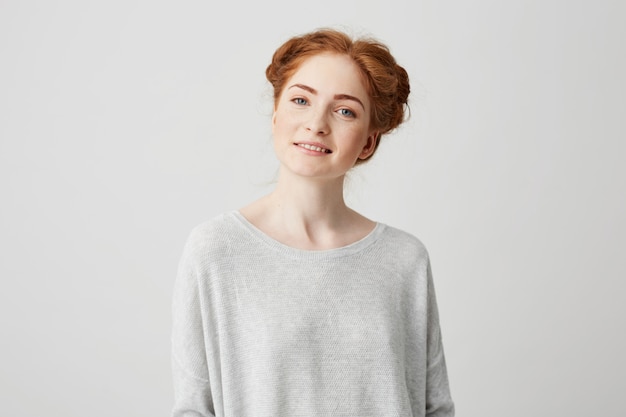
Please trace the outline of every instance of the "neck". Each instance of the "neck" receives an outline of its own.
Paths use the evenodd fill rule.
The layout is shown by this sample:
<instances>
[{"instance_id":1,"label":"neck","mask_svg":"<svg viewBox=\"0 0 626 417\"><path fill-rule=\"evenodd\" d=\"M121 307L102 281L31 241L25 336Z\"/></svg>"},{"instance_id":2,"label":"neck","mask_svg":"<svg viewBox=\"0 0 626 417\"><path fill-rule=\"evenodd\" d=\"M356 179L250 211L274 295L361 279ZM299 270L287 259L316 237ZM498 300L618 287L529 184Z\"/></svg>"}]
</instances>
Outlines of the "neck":
<instances>
[{"instance_id":1,"label":"neck","mask_svg":"<svg viewBox=\"0 0 626 417\"><path fill-rule=\"evenodd\" d=\"M325 249L347 245L365 236L374 227L374 223L346 206L343 195L344 177L330 179L313 179L296 175L281 169L276 189L264 198L241 210L243 215L265 233L288 245L304 249Z\"/></svg>"},{"instance_id":2,"label":"neck","mask_svg":"<svg viewBox=\"0 0 626 417\"><path fill-rule=\"evenodd\" d=\"M281 170L276 188L268 197L275 209L283 218L310 224L325 224L329 227L341 223L352 211L346 206L343 195L344 177L327 180L313 179L292 175Z\"/></svg>"}]
</instances>

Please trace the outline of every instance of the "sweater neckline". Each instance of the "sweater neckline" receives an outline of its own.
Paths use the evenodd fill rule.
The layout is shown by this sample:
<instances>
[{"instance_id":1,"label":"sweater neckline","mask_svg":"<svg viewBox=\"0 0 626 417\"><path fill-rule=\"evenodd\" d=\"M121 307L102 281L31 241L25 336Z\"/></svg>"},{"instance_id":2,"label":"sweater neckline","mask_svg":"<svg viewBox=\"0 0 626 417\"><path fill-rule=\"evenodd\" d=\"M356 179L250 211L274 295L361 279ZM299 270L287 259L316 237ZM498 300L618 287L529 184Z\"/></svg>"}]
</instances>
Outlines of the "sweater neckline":
<instances>
[{"instance_id":1,"label":"sweater neckline","mask_svg":"<svg viewBox=\"0 0 626 417\"><path fill-rule=\"evenodd\" d=\"M332 258L347 256L360 252L375 242L381 235L386 227L383 223L376 222L372 231L362 238L350 244L336 248L320 250L311 250L301 249L290 246L278 241L259 229L245 218L237 209L229 213L245 231L271 248L281 253L292 257L313 259Z\"/></svg>"}]
</instances>

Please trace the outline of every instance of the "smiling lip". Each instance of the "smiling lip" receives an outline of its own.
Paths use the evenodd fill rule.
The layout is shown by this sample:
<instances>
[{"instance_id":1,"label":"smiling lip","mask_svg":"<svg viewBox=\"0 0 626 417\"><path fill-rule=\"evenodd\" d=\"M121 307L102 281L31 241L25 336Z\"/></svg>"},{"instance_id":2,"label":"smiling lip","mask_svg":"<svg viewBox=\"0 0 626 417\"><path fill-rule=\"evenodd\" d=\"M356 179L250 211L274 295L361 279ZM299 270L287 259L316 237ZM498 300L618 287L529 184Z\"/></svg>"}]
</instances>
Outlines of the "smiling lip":
<instances>
[{"instance_id":1,"label":"smiling lip","mask_svg":"<svg viewBox=\"0 0 626 417\"><path fill-rule=\"evenodd\" d=\"M297 146L307 150L324 154L329 154L333 152L330 149L326 148L321 144L317 143L303 142L298 142L293 144Z\"/></svg>"}]
</instances>

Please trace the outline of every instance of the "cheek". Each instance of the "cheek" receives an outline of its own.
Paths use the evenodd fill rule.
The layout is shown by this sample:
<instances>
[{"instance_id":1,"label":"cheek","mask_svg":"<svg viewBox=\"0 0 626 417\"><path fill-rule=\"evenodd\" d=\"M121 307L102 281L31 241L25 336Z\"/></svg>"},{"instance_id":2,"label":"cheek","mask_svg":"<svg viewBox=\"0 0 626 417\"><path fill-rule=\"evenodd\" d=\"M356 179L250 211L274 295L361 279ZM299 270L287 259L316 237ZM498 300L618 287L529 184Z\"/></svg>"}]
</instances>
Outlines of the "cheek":
<instances>
[{"instance_id":1,"label":"cheek","mask_svg":"<svg viewBox=\"0 0 626 417\"><path fill-rule=\"evenodd\" d=\"M288 131L294 128L297 123L294 116L283 111L278 111L273 114L272 121L272 132L275 133Z\"/></svg>"},{"instance_id":2,"label":"cheek","mask_svg":"<svg viewBox=\"0 0 626 417\"><path fill-rule=\"evenodd\" d=\"M363 146L367 140L367 131L359 127L351 126L340 130L336 130L340 136L345 138L348 143L355 147Z\"/></svg>"}]
</instances>

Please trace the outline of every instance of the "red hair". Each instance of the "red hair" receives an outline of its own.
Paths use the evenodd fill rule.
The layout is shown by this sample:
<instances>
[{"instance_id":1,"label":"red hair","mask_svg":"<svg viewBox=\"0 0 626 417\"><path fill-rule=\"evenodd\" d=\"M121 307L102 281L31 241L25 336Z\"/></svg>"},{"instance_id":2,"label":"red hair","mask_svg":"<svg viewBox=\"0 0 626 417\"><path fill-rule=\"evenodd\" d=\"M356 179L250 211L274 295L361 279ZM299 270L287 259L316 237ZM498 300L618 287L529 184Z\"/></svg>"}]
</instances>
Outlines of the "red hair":
<instances>
[{"instance_id":1,"label":"red hair","mask_svg":"<svg viewBox=\"0 0 626 417\"><path fill-rule=\"evenodd\" d=\"M275 104L278 100L286 82L306 59L314 55L327 52L342 54L349 56L355 63L361 71L365 88L372 104L370 117L371 128L379 131L376 148L381 135L394 129L404 121L410 87L407 71L397 64L387 46L373 39L363 38L353 40L343 32L329 29L323 29L313 32L291 38L276 50L269 65L266 70L266 77L273 87Z\"/></svg>"}]
</instances>

